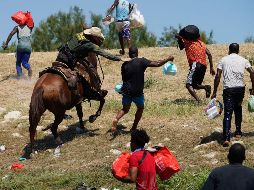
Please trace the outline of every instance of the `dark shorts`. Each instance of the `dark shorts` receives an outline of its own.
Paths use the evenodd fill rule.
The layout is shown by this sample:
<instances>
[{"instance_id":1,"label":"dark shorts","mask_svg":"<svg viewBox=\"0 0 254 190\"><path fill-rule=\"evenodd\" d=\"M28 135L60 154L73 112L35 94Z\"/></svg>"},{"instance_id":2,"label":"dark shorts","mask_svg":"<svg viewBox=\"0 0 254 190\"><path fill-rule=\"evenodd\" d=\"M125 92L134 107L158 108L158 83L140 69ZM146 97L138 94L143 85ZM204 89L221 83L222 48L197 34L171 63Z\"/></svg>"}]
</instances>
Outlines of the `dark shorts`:
<instances>
[{"instance_id":1,"label":"dark shorts","mask_svg":"<svg viewBox=\"0 0 254 190\"><path fill-rule=\"evenodd\" d=\"M187 81L186 84L188 84L192 86L194 88L198 87L197 86L197 85L201 85L203 81L206 71L206 66L200 63L195 62L190 66L190 70L189 73L187 77Z\"/></svg>"},{"instance_id":2,"label":"dark shorts","mask_svg":"<svg viewBox=\"0 0 254 190\"><path fill-rule=\"evenodd\" d=\"M123 94L122 100L122 104L124 105L128 105L132 103L133 101L136 105L137 106L144 106L144 101L145 103L144 96L145 95L137 96L139 97L134 97L126 95Z\"/></svg>"}]
</instances>

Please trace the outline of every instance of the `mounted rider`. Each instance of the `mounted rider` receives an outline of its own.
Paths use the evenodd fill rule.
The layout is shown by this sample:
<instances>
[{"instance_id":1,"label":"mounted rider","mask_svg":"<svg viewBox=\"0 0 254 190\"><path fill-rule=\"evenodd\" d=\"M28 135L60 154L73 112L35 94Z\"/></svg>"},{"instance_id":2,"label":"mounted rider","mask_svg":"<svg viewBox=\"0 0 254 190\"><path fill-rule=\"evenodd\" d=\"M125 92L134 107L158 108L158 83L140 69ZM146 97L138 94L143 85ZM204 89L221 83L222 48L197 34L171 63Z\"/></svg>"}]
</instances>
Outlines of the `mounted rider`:
<instances>
[{"instance_id":1,"label":"mounted rider","mask_svg":"<svg viewBox=\"0 0 254 190\"><path fill-rule=\"evenodd\" d=\"M56 61L64 63L72 70L74 70L77 65L77 63L81 61L87 65L90 71L94 76L94 80L97 80L98 85L95 85L95 89L99 95L103 97L106 96L107 92L106 90L101 90L101 84L99 76L97 72L97 68L94 68L91 63L89 63L88 59L84 59L87 58L92 53L97 54L95 55L100 55L110 60L115 61L119 61L123 59L119 58L121 57L115 56L107 52L100 48L105 38L104 37L102 33L100 28L96 27L93 27L86 29L82 32L76 34L64 45L60 48L59 47L59 52L57 56Z\"/></svg>"}]
</instances>

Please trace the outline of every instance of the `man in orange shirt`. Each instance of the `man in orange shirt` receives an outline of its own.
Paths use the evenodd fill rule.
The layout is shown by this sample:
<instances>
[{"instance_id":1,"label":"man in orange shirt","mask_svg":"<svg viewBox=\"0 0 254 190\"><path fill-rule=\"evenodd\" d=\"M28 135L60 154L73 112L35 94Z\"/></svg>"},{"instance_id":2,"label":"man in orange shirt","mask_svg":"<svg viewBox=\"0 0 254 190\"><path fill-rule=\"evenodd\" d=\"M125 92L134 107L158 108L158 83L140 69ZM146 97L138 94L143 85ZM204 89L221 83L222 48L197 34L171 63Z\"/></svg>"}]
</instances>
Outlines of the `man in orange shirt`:
<instances>
[{"instance_id":1,"label":"man in orange shirt","mask_svg":"<svg viewBox=\"0 0 254 190\"><path fill-rule=\"evenodd\" d=\"M215 75L215 71L213 67L213 65L212 56L210 52L207 48L204 42L201 41L198 28L196 26L192 25L188 25L179 32L180 33L175 36L178 40L179 45L180 49L184 49L185 47L186 54L190 68L189 73L187 77L186 87L191 95L199 102L201 101L199 97L197 95L194 89L198 90L203 89L206 91L206 98L209 98L211 93L211 86L209 85L202 85L202 84L205 74L207 66L206 60L206 56L208 56L208 58L210 65L210 73L211 75ZM190 35L190 32L196 34L194 35ZM194 32L192 31L195 30Z\"/></svg>"}]
</instances>

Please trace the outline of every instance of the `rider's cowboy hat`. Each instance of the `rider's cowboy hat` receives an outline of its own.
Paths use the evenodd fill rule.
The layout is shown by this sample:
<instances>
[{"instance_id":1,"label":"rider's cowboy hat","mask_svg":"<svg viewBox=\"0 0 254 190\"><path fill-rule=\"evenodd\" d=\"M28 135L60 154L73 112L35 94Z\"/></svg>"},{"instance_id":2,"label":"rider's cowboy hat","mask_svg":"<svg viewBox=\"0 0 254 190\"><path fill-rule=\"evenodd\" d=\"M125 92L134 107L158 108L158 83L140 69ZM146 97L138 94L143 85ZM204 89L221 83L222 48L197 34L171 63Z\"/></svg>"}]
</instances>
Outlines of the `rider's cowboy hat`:
<instances>
[{"instance_id":1,"label":"rider's cowboy hat","mask_svg":"<svg viewBox=\"0 0 254 190\"><path fill-rule=\"evenodd\" d=\"M105 39L103 34L102 33L100 28L96 27L92 27L89 29L84 30L84 34L89 35L95 36L100 38L104 40Z\"/></svg>"}]
</instances>

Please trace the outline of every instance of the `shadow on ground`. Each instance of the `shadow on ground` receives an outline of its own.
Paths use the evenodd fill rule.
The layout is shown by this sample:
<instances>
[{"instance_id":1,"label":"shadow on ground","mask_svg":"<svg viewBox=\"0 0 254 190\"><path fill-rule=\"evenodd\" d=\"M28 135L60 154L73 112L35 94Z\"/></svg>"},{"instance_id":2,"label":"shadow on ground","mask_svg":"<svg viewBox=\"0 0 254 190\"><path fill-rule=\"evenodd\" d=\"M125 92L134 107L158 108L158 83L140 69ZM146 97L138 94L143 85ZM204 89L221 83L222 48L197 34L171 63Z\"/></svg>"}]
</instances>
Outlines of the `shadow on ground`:
<instances>
[{"instance_id":1,"label":"shadow on ground","mask_svg":"<svg viewBox=\"0 0 254 190\"><path fill-rule=\"evenodd\" d=\"M71 141L75 138L80 137L91 137L100 135L100 134L96 132L100 130L98 129L89 129L85 128L85 132L83 133L77 134L76 128L79 127L79 122L78 122L71 125L70 124L66 130L63 130L58 133L63 143L66 143ZM57 146L53 137L51 136L53 135L47 135L42 139L38 139L35 141L36 147L35 149L39 151L43 151L49 149L56 148ZM88 120L84 121L84 126L87 121Z\"/></svg>"},{"instance_id":2,"label":"shadow on ground","mask_svg":"<svg viewBox=\"0 0 254 190\"><path fill-rule=\"evenodd\" d=\"M0 81L1 82L3 82L7 80L12 79L18 80L17 75L9 74L11 75L4 76Z\"/></svg>"},{"instance_id":3,"label":"shadow on ground","mask_svg":"<svg viewBox=\"0 0 254 190\"><path fill-rule=\"evenodd\" d=\"M166 99L162 100L162 104L161 102L162 105L168 104L168 105L172 104L179 105L192 105L196 106L201 105L205 105L204 101L203 103L197 103L197 101L192 99L179 98L179 99L172 100L168 99Z\"/></svg>"},{"instance_id":4,"label":"shadow on ground","mask_svg":"<svg viewBox=\"0 0 254 190\"><path fill-rule=\"evenodd\" d=\"M223 142L223 137L222 133L216 131L212 133L208 136L203 138L202 139L200 143L201 144L205 144L209 143L213 141L216 141L220 144L224 143Z\"/></svg>"},{"instance_id":5,"label":"shadow on ground","mask_svg":"<svg viewBox=\"0 0 254 190\"><path fill-rule=\"evenodd\" d=\"M117 126L117 130L114 132L110 134L109 134L110 132L110 130L107 132L111 137L109 140L111 141L115 139L117 136L129 134L131 133L128 129L128 132L126 129L127 127L121 124L118 124Z\"/></svg>"}]
</instances>

